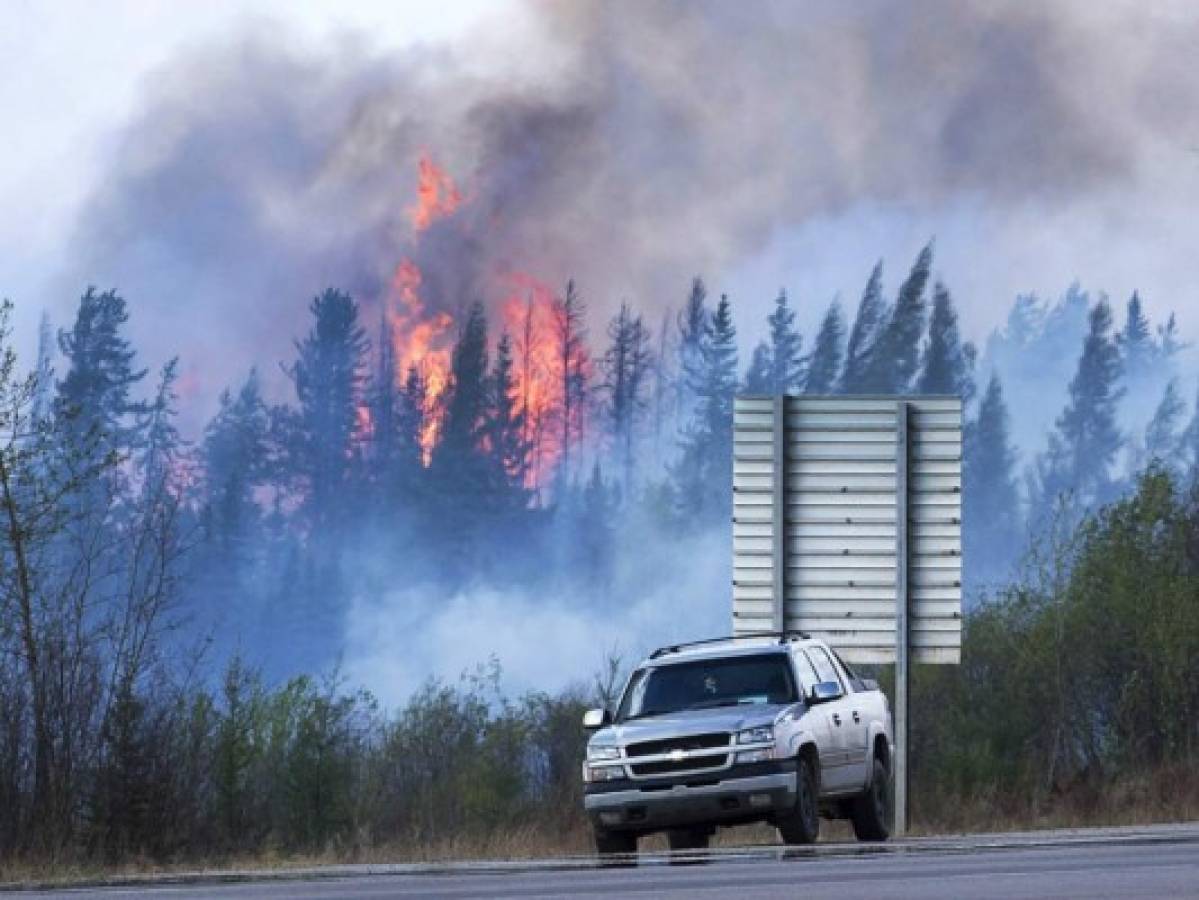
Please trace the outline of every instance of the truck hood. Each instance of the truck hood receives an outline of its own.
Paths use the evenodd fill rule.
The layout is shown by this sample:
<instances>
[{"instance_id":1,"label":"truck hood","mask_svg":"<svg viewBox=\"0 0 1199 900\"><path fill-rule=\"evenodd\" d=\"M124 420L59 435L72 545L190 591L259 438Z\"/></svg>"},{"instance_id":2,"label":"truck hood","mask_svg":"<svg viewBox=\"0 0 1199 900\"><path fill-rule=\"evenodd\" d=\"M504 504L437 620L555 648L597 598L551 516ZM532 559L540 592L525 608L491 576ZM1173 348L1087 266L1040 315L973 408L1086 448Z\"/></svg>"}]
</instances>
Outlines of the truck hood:
<instances>
[{"instance_id":1,"label":"truck hood","mask_svg":"<svg viewBox=\"0 0 1199 900\"><path fill-rule=\"evenodd\" d=\"M602 729L592 737L591 743L602 746L616 744L623 746L636 742L674 738L724 731L734 732L744 729L773 724L790 710L798 710L799 704L751 705L682 711L623 722Z\"/></svg>"}]
</instances>

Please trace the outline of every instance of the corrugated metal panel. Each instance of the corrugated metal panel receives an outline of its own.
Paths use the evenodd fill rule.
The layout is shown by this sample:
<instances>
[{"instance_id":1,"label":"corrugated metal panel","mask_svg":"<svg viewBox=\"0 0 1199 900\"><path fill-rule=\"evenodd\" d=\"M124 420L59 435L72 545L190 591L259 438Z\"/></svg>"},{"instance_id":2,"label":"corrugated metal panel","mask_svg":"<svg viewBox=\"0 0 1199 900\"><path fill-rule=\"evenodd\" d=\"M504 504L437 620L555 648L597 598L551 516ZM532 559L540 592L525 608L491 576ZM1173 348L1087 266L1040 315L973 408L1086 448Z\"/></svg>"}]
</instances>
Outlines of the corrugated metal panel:
<instances>
[{"instance_id":1,"label":"corrugated metal panel","mask_svg":"<svg viewBox=\"0 0 1199 900\"><path fill-rule=\"evenodd\" d=\"M958 662L960 640L961 604L961 404L957 398L793 397L780 402L784 433L775 436L775 399L737 398L734 417L734 629L739 632L772 629L778 612L774 594L781 589L785 625L821 634L852 661L876 662L895 660L897 508L896 437L898 402L907 402L907 543L906 576L912 659L927 662ZM785 555L785 577L776 580L774 555ZM776 476L785 483L782 510L776 510ZM775 446L785 447L785 460L775 460Z\"/></svg>"}]
</instances>

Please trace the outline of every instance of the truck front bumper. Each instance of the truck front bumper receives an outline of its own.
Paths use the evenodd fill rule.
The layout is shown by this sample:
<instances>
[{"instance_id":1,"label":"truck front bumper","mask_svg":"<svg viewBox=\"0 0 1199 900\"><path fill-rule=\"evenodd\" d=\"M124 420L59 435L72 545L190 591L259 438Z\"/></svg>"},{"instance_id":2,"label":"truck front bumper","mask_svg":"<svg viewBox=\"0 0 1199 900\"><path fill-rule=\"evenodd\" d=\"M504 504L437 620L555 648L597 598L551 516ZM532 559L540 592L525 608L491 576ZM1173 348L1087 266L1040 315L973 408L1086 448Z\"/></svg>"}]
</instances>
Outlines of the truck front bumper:
<instances>
[{"instance_id":1,"label":"truck front bumper","mask_svg":"<svg viewBox=\"0 0 1199 900\"><path fill-rule=\"evenodd\" d=\"M649 832L674 827L726 824L767 819L777 812L793 809L796 801L796 766L793 760L739 766L702 779L695 776L677 779L631 780L586 785L585 809L594 827L604 830Z\"/></svg>"}]
</instances>

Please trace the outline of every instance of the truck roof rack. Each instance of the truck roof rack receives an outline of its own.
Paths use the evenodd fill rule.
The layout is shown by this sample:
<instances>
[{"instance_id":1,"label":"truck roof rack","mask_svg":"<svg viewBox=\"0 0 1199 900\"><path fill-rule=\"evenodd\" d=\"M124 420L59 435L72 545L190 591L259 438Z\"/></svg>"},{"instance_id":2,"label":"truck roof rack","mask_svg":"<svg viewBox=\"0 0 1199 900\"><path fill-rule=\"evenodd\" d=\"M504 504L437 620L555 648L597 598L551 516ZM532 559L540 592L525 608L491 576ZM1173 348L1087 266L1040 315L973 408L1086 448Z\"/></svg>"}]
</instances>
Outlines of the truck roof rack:
<instances>
[{"instance_id":1,"label":"truck roof rack","mask_svg":"<svg viewBox=\"0 0 1199 900\"><path fill-rule=\"evenodd\" d=\"M681 643L661 647L653 651L650 655L651 660L660 658L668 654L679 652L683 649L749 639L777 638L780 646L790 641L810 639L810 635L805 632L794 630L785 631L772 631L748 633Z\"/></svg>"}]
</instances>

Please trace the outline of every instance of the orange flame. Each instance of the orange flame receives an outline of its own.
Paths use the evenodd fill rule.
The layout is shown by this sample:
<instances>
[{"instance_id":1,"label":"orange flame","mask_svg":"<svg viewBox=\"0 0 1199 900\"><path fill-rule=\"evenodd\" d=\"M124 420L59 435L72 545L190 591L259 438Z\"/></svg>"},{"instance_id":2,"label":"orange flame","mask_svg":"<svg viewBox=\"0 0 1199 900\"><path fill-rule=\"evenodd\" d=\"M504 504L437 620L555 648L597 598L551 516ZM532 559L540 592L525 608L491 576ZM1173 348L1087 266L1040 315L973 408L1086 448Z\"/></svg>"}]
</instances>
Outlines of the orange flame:
<instances>
[{"instance_id":1,"label":"orange flame","mask_svg":"<svg viewBox=\"0 0 1199 900\"><path fill-rule=\"evenodd\" d=\"M498 288L502 299L500 328L509 334L513 347L513 398L517 415L524 415L524 440L529 450L525 479L527 487L539 488L545 474L561 454L560 428L554 423L562 404L562 359L557 337L559 309L553 290L530 274L516 272L506 275ZM402 383L411 369L415 367L425 381L424 423L420 439L424 464L429 464L442 424L444 396L450 381L455 322L448 312L429 310L421 296L422 274L416 263L406 256L397 266L388 295L387 314L393 338L397 383ZM449 175L426 155L418 161L417 201L406 212L418 239L435 221L452 215L466 200Z\"/></svg>"},{"instance_id":2,"label":"orange flame","mask_svg":"<svg viewBox=\"0 0 1199 900\"><path fill-rule=\"evenodd\" d=\"M524 441L529 448L529 464L526 476L526 486L535 488L540 485L543 474L551 467L562 451L553 420L562 403L561 355L556 336L556 305L553 290L530 274L515 272L507 276L508 286L501 310L502 327L511 337L515 353L513 398L516 413L524 416Z\"/></svg>"},{"instance_id":3,"label":"orange flame","mask_svg":"<svg viewBox=\"0 0 1199 900\"><path fill-rule=\"evenodd\" d=\"M422 277L420 270L410 259L405 258L399 263L392 281L392 300L388 312L394 346L398 380L402 380L411 369L416 368L425 383L425 405L420 443L425 464L429 462L440 426L440 399L448 384L451 364L453 317L444 312L428 312L419 294Z\"/></svg>"},{"instance_id":4,"label":"orange flame","mask_svg":"<svg viewBox=\"0 0 1199 900\"><path fill-rule=\"evenodd\" d=\"M418 161L417 203L406 209L414 229L418 233L424 231L436 220L450 215L459 208L463 200L462 195L448 174L424 154Z\"/></svg>"}]
</instances>

